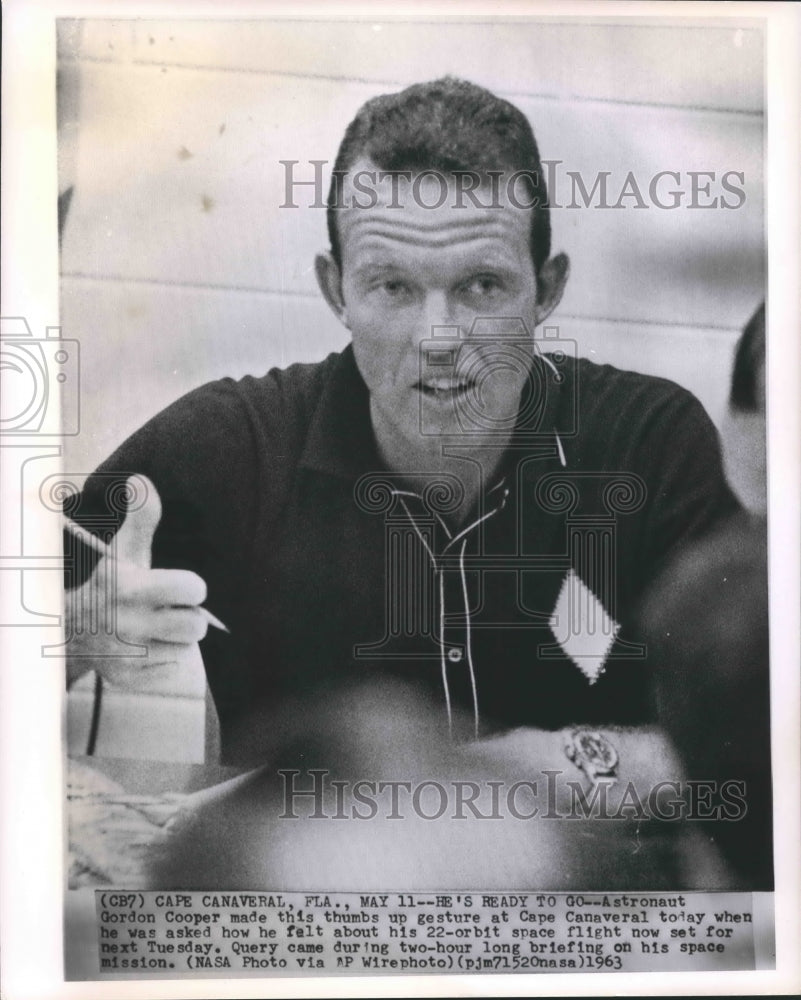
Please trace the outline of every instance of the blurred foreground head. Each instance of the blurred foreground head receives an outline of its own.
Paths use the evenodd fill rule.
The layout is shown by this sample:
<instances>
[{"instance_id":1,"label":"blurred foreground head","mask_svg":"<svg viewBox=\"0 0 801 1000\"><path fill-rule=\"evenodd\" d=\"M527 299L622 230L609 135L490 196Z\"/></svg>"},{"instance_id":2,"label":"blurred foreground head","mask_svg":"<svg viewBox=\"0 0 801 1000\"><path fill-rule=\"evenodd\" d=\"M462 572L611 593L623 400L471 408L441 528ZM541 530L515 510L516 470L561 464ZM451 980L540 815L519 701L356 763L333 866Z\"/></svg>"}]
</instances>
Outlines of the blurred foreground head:
<instances>
[{"instance_id":1,"label":"blurred foreground head","mask_svg":"<svg viewBox=\"0 0 801 1000\"><path fill-rule=\"evenodd\" d=\"M769 636L766 516L765 363L765 308L763 302L746 325L736 347L728 411L721 434L727 478L745 509L680 555L656 583L644 600L641 632L648 645L648 658L654 674L658 717L680 755L690 780L723 782L731 779L745 784L748 814L738 822L709 823L709 834L752 889L769 889L773 886L770 742Z\"/></svg>"},{"instance_id":2,"label":"blurred foreground head","mask_svg":"<svg viewBox=\"0 0 801 1000\"><path fill-rule=\"evenodd\" d=\"M745 508L754 515L765 516L767 508L766 437L766 357L765 302L757 309L745 327L736 347L728 410L721 432L725 472L730 484Z\"/></svg>"}]
</instances>

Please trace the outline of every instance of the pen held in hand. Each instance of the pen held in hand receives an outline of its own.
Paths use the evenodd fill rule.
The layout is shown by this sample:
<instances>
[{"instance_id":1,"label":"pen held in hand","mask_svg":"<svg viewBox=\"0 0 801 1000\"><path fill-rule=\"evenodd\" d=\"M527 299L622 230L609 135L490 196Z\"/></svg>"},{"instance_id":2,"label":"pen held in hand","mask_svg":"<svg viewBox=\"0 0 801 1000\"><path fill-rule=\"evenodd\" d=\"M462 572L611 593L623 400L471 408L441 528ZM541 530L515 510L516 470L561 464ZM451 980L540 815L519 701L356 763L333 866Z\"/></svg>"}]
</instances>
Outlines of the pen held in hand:
<instances>
[{"instance_id":1,"label":"pen held in hand","mask_svg":"<svg viewBox=\"0 0 801 1000\"><path fill-rule=\"evenodd\" d=\"M230 631L224 623L223 623L207 609L203 607L199 608L204 614L210 625L226 633L230 634Z\"/></svg>"},{"instance_id":2,"label":"pen held in hand","mask_svg":"<svg viewBox=\"0 0 801 1000\"><path fill-rule=\"evenodd\" d=\"M110 554L110 547L99 538L75 522L63 515L62 520L64 528L74 537L101 556L106 556ZM230 635L230 630L215 616L207 608L202 607L198 608L206 618L210 625Z\"/></svg>"}]
</instances>

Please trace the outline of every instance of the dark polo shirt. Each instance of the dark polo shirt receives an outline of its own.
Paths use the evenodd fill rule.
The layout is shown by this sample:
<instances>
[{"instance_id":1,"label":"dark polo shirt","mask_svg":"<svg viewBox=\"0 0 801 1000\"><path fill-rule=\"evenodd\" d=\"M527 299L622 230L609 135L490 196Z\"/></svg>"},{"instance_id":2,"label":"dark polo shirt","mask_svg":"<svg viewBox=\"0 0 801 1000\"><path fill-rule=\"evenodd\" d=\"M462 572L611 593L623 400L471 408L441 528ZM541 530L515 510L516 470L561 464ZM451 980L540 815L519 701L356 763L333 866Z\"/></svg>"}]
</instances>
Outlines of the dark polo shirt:
<instances>
[{"instance_id":1,"label":"dark polo shirt","mask_svg":"<svg viewBox=\"0 0 801 1000\"><path fill-rule=\"evenodd\" d=\"M229 626L230 635L211 629L200 647L220 719L224 760L254 760L267 753L271 741L261 712L291 711L348 683L387 672L418 684L448 720L448 707L465 710L468 737L524 724L553 729L576 722L636 723L650 718L651 688L647 650L629 628L641 596L669 556L737 506L723 479L716 432L698 400L672 383L556 354L535 360L531 389L499 470L486 482L468 522L457 527L448 521L450 495L459 482L440 475L418 496L384 467L377 454L370 421L368 394L349 348L317 364L272 370L262 378L226 379L196 389L166 409L130 438L90 479L72 516L95 532L122 523L113 491L126 476L143 472L156 484L164 509L154 543L154 566L191 568L208 582L207 607ZM481 453L466 435L443 443L467 462L481 462Z\"/></svg>"}]
</instances>

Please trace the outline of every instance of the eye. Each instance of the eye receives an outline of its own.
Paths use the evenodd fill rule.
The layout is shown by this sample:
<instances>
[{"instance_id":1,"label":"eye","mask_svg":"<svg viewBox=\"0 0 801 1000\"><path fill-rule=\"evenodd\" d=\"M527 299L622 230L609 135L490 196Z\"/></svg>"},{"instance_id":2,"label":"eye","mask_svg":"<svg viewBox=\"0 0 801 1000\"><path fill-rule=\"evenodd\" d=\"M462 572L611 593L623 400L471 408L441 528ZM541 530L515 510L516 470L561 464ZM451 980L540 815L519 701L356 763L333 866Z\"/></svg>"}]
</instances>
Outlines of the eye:
<instances>
[{"instance_id":1,"label":"eye","mask_svg":"<svg viewBox=\"0 0 801 1000\"><path fill-rule=\"evenodd\" d=\"M384 300L388 300L394 303L401 303L407 301L412 294L412 289L408 282L399 278L383 278L375 281L371 287L371 291L379 296Z\"/></svg>"},{"instance_id":2,"label":"eye","mask_svg":"<svg viewBox=\"0 0 801 1000\"><path fill-rule=\"evenodd\" d=\"M503 291L503 285L501 281L497 276L490 274L481 274L473 277L462 286L464 291L470 298L485 300L490 299L495 297Z\"/></svg>"}]
</instances>

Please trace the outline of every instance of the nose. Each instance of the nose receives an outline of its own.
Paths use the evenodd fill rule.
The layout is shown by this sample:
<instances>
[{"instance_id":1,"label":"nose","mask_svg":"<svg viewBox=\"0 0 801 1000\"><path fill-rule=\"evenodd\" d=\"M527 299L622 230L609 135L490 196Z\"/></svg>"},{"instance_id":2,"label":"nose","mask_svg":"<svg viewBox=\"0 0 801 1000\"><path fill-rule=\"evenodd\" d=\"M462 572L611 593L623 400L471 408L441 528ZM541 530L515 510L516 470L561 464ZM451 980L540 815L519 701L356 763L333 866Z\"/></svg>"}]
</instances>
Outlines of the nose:
<instances>
[{"instance_id":1,"label":"nose","mask_svg":"<svg viewBox=\"0 0 801 1000\"><path fill-rule=\"evenodd\" d=\"M421 375L446 373L455 370L461 344L460 335L461 329L456 320L446 294L438 290L428 290L423 303L423 307L417 317L416 341L417 361Z\"/></svg>"},{"instance_id":2,"label":"nose","mask_svg":"<svg viewBox=\"0 0 801 1000\"><path fill-rule=\"evenodd\" d=\"M425 297L421 320L420 339L426 340L435 339L442 339L445 348L454 348L458 346L460 328L456 322L448 297L444 292L431 290Z\"/></svg>"}]
</instances>

